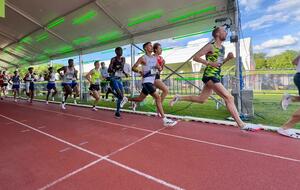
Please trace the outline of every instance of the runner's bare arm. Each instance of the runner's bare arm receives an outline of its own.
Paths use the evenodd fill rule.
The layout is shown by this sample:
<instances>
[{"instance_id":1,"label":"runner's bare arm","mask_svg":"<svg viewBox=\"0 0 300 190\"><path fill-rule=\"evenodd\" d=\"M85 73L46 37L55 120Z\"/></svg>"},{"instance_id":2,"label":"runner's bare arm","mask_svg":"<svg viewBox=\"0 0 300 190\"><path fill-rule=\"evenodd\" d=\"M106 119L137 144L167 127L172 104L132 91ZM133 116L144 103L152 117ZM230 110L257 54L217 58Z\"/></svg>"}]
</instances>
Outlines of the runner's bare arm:
<instances>
[{"instance_id":1,"label":"runner's bare arm","mask_svg":"<svg viewBox=\"0 0 300 190\"><path fill-rule=\"evenodd\" d=\"M219 64L217 63L210 62L206 60L201 58L202 56L206 55L211 52L213 52L213 48L211 44L208 44L206 45L201 49L197 52L193 58L193 60L199 63L201 63L207 66L209 65L215 67L219 67Z\"/></svg>"},{"instance_id":2,"label":"runner's bare arm","mask_svg":"<svg viewBox=\"0 0 300 190\"><path fill-rule=\"evenodd\" d=\"M144 58L142 57L141 56L133 66L132 69L133 72L138 73L142 75L142 71L140 71L138 70L138 66L141 65L145 64Z\"/></svg>"}]
</instances>

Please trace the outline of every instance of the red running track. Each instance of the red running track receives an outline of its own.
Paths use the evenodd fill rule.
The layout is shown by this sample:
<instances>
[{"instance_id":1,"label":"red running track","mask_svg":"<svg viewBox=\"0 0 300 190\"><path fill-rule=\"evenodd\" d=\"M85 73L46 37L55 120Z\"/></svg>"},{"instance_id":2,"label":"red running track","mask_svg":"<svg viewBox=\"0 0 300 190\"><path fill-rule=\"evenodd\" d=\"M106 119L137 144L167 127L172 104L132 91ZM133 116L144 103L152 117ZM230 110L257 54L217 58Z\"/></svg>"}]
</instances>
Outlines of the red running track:
<instances>
[{"instance_id":1,"label":"red running track","mask_svg":"<svg viewBox=\"0 0 300 190\"><path fill-rule=\"evenodd\" d=\"M26 102L15 103L8 100L0 102L0 149L1 153L0 162L0 189L10 190L23 189L85 189L114 189L118 190L147 189L197 189L214 190L218 189L233 190L270 190L299 190L300 184L300 146L298 140L282 137L274 133L266 132L242 132L237 128L197 122L180 122L175 128L163 128L161 120L154 117L123 113L121 120L113 119L113 112L105 111L92 112L90 109L70 106L64 111L60 110L59 106L54 104L46 105L42 103L35 102L31 105Z\"/></svg>"}]
</instances>

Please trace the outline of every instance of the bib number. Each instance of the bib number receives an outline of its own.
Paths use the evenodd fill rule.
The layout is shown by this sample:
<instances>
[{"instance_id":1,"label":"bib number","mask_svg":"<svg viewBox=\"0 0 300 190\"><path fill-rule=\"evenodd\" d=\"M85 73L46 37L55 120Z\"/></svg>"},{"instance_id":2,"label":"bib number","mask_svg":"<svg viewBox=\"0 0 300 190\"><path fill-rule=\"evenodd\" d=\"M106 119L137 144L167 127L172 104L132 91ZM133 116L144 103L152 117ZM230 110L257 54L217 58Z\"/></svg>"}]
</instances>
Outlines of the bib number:
<instances>
[{"instance_id":1,"label":"bib number","mask_svg":"<svg viewBox=\"0 0 300 190\"><path fill-rule=\"evenodd\" d=\"M151 76L152 75L156 75L157 73L157 69L156 68L152 68L150 71Z\"/></svg>"}]
</instances>

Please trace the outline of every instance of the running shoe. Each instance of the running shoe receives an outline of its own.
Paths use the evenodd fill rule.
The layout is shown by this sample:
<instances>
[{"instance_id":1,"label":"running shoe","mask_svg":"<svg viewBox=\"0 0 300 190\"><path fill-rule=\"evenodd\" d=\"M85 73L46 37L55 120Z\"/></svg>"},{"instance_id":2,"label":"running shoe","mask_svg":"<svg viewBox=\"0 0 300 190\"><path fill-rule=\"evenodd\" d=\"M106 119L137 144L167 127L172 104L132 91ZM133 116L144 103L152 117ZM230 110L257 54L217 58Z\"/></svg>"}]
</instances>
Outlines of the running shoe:
<instances>
[{"instance_id":1,"label":"running shoe","mask_svg":"<svg viewBox=\"0 0 300 190\"><path fill-rule=\"evenodd\" d=\"M47 106L49 103L47 100L46 102Z\"/></svg>"},{"instance_id":2,"label":"running shoe","mask_svg":"<svg viewBox=\"0 0 300 190\"><path fill-rule=\"evenodd\" d=\"M178 102L180 98L178 94L176 94L170 102L169 104L171 107L175 105L174 104Z\"/></svg>"},{"instance_id":3,"label":"running shoe","mask_svg":"<svg viewBox=\"0 0 300 190\"><path fill-rule=\"evenodd\" d=\"M241 130L248 131L252 131L253 132L261 130L262 128L260 125L248 123L243 127L242 126Z\"/></svg>"},{"instance_id":4,"label":"running shoe","mask_svg":"<svg viewBox=\"0 0 300 190\"><path fill-rule=\"evenodd\" d=\"M281 103L282 108L283 110L287 110L287 109L289 105L292 101L292 96L286 93L285 93L282 98Z\"/></svg>"},{"instance_id":5,"label":"running shoe","mask_svg":"<svg viewBox=\"0 0 300 190\"><path fill-rule=\"evenodd\" d=\"M122 100L120 105L121 107L122 109L127 102L128 102L128 98L124 96Z\"/></svg>"},{"instance_id":6,"label":"running shoe","mask_svg":"<svg viewBox=\"0 0 300 190\"><path fill-rule=\"evenodd\" d=\"M117 113L116 111L115 116L116 119L120 119L121 117L120 113L118 111Z\"/></svg>"},{"instance_id":7,"label":"running shoe","mask_svg":"<svg viewBox=\"0 0 300 190\"><path fill-rule=\"evenodd\" d=\"M278 133L281 135L293 138L300 139L300 135L291 129L286 129L280 128L277 130L277 134Z\"/></svg>"},{"instance_id":8,"label":"running shoe","mask_svg":"<svg viewBox=\"0 0 300 190\"><path fill-rule=\"evenodd\" d=\"M74 104L77 104L77 102L75 98L74 100Z\"/></svg>"},{"instance_id":9,"label":"running shoe","mask_svg":"<svg viewBox=\"0 0 300 190\"><path fill-rule=\"evenodd\" d=\"M66 109L65 104L66 103L62 103L61 106L61 107L64 111Z\"/></svg>"},{"instance_id":10,"label":"running shoe","mask_svg":"<svg viewBox=\"0 0 300 190\"><path fill-rule=\"evenodd\" d=\"M98 110L95 106L94 108L93 106L92 111L98 111Z\"/></svg>"},{"instance_id":11,"label":"running shoe","mask_svg":"<svg viewBox=\"0 0 300 190\"><path fill-rule=\"evenodd\" d=\"M172 127L176 125L177 123L177 121L172 120L165 117L164 119L163 117L163 122L165 127Z\"/></svg>"}]
</instances>

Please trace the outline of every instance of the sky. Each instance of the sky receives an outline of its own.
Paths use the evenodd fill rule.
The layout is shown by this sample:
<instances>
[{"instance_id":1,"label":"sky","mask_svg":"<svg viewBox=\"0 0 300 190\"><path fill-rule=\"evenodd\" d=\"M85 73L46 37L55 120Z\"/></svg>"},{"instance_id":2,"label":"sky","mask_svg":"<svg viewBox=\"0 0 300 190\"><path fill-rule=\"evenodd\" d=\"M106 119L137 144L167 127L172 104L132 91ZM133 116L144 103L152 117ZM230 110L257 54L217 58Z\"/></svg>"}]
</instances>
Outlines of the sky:
<instances>
[{"instance_id":1,"label":"sky","mask_svg":"<svg viewBox=\"0 0 300 190\"><path fill-rule=\"evenodd\" d=\"M253 44L254 52L263 52L270 56L278 54L286 50L294 50L299 51L300 49L300 0L240 0L241 13L242 23L242 30L245 37L251 37Z\"/></svg>"},{"instance_id":2,"label":"sky","mask_svg":"<svg viewBox=\"0 0 300 190\"><path fill-rule=\"evenodd\" d=\"M255 53L263 52L267 54L267 56L271 56L279 54L287 50L293 50L300 51L300 0L239 0L242 27L241 38L245 38L249 37L252 39L253 49ZM194 36L179 40L167 39L159 41L163 47L182 47L196 44L200 41L206 41L211 38L211 34L206 34L202 35ZM102 60L107 60L114 56L114 52L102 53L95 53L83 56L83 61L91 61L99 59L100 56ZM129 46L125 46L124 55L128 56L130 52ZM67 59L62 59L60 60L55 60L54 63L66 63ZM74 58L77 63L78 60L78 56ZM244 48L242 44L240 48Z\"/></svg>"}]
</instances>

